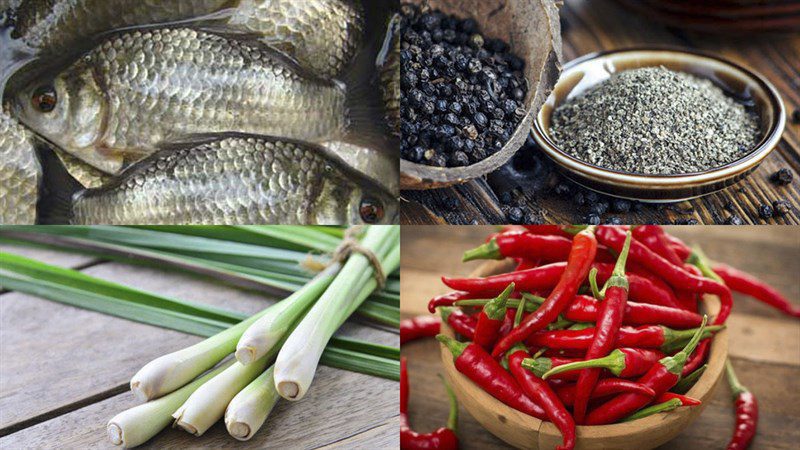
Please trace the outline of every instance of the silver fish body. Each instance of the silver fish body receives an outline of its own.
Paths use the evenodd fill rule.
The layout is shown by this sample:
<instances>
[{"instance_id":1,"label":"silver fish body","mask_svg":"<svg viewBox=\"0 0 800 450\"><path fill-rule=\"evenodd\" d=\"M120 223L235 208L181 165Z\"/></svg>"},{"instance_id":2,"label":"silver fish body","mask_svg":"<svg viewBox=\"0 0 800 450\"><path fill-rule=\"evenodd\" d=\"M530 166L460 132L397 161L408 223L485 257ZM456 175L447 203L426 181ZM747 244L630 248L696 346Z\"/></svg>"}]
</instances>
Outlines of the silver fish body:
<instances>
[{"instance_id":1,"label":"silver fish body","mask_svg":"<svg viewBox=\"0 0 800 450\"><path fill-rule=\"evenodd\" d=\"M233 39L191 29L182 28L139 31L125 34L104 43L51 80L39 81L22 90L16 97L17 114L22 122L66 151L108 173L118 173L126 156L135 155L140 159L154 152L160 143L175 141L192 134L234 132L278 136L314 142L335 139L347 128L346 92L343 86L322 79L304 76L300 70L278 55Z\"/></svg>"},{"instance_id":2,"label":"silver fish body","mask_svg":"<svg viewBox=\"0 0 800 450\"><path fill-rule=\"evenodd\" d=\"M72 223L81 224L316 224L378 223L394 223L397 213L396 200L318 147L281 139L244 136L229 137L176 150L160 152L132 167L101 188L77 193L73 200Z\"/></svg>"},{"instance_id":3,"label":"silver fish body","mask_svg":"<svg viewBox=\"0 0 800 450\"><path fill-rule=\"evenodd\" d=\"M333 78L338 76L354 56L363 38L365 28L363 7L360 0L260 0L252 2L242 2L233 12L227 24L232 28L255 34L264 42L294 58L300 65L325 78Z\"/></svg>"},{"instance_id":4,"label":"silver fish body","mask_svg":"<svg viewBox=\"0 0 800 450\"><path fill-rule=\"evenodd\" d=\"M70 176L72 176L79 184L85 188L98 188L110 180L111 176L87 164L68 153L53 147L53 151Z\"/></svg>"},{"instance_id":5,"label":"silver fish body","mask_svg":"<svg viewBox=\"0 0 800 450\"><path fill-rule=\"evenodd\" d=\"M36 220L36 206L42 174L42 169L35 150L35 146L31 135L26 129L5 113L0 110L0 224L34 224Z\"/></svg>"}]
</instances>

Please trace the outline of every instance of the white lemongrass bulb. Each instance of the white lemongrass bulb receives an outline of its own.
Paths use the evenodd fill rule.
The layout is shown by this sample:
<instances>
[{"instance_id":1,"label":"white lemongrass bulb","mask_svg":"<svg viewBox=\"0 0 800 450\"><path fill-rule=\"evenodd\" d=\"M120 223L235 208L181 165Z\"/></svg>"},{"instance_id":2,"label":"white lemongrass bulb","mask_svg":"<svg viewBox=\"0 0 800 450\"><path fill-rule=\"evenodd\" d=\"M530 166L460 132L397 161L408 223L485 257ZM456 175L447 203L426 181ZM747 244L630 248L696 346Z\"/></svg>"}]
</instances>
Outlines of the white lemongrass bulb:
<instances>
[{"instance_id":1,"label":"white lemongrass bulb","mask_svg":"<svg viewBox=\"0 0 800 450\"><path fill-rule=\"evenodd\" d=\"M193 393L172 415L175 420L174 425L196 436L200 436L223 416L226 408L233 397L264 371L270 358L263 358L246 366L236 362L230 367L204 384Z\"/></svg>"},{"instance_id":2,"label":"white lemongrass bulb","mask_svg":"<svg viewBox=\"0 0 800 450\"><path fill-rule=\"evenodd\" d=\"M298 291L280 302L280 307L272 308L247 328L239 339L235 354L238 361L246 365L263 357L277 344L295 322L298 317L315 301L320 297L341 267L340 263L334 263L319 274L318 278L326 280L326 282L309 283L306 288Z\"/></svg>"},{"instance_id":3,"label":"white lemongrass bulb","mask_svg":"<svg viewBox=\"0 0 800 450\"><path fill-rule=\"evenodd\" d=\"M225 424L230 435L239 440L248 440L261 428L280 397L275 389L274 378L274 366L273 365L235 396L228 406L225 413Z\"/></svg>"},{"instance_id":4,"label":"white lemongrass bulb","mask_svg":"<svg viewBox=\"0 0 800 450\"><path fill-rule=\"evenodd\" d=\"M153 401L136 406L118 414L107 423L107 433L112 443L127 448L135 447L146 442L170 424L172 420L172 414L195 391L203 384L232 365L235 361L231 360L218 368L169 394Z\"/></svg>"},{"instance_id":5,"label":"white lemongrass bulb","mask_svg":"<svg viewBox=\"0 0 800 450\"><path fill-rule=\"evenodd\" d=\"M376 288L377 284L367 258L359 254L352 254L335 280L292 332L279 352L275 365L275 384L277 392L285 399L295 401L304 397L313 380L322 352L333 334ZM399 230L393 226L370 226L361 245L373 251L380 261L385 273L390 273L396 269L399 264Z\"/></svg>"}]
</instances>

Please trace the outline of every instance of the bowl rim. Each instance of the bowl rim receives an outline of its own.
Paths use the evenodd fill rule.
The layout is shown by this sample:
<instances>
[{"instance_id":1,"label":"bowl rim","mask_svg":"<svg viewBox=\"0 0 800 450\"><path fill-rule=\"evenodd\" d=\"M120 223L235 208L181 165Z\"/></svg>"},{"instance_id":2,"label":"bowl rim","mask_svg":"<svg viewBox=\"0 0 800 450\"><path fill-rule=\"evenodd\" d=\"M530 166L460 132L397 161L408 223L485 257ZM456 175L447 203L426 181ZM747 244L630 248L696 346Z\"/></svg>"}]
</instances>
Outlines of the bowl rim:
<instances>
[{"instance_id":1,"label":"bowl rim","mask_svg":"<svg viewBox=\"0 0 800 450\"><path fill-rule=\"evenodd\" d=\"M617 438L661 427L674 427L680 420L693 420L686 417L698 416L707 405L718 383L724 375L724 365L729 353L729 345L728 328L723 328L712 337L707 363L708 367L692 387L685 395L701 399L702 405L689 408L680 408L665 414L661 413L628 422L594 426L576 425L576 432L578 439L591 440ZM506 418L505 423L526 422L525 429L533 430L537 437L533 448L539 448L543 436L547 439L555 439L560 443L561 433L552 423L525 414L501 402L475 385L472 381L456 369L452 355L444 344L439 345L445 373L450 384L462 403L461 396L465 394L457 389L458 384L466 383L474 386L480 397L475 399L487 410L491 409ZM512 261L507 259L496 261L488 261L477 268L470 276L486 276L512 266ZM718 297L705 294L703 298L710 315L719 313L720 303ZM451 337L456 336L445 320L441 321L441 332ZM473 417L480 422L470 409L464 406ZM496 437L505 440L502 436Z\"/></svg>"},{"instance_id":2,"label":"bowl rim","mask_svg":"<svg viewBox=\"0 0 800 450\"><path fill-rule=\"evenodd\" d=\"M650 52L691 56L700 60L711 60L740 72L757 85L766 93L775 118L773 124L750 152L738 159L719 167L700 172L677 174L636 174L602 167L580 160L562 150L551 138L541 122L543 107L539 110L533 122L532 135L543 150L553 159L568 170L586 174L591 177L637 185L669 186L691 184L705 184L729 177L763 160L778 144L785 128L786 118L785 106L779 93L775 86L761 75L753 70L732 61L700 51L674 46L641 46L590 53L574 59L565 64L562 75L584 63L611 55L632 54Z\"/></svg>"}]
</instances>

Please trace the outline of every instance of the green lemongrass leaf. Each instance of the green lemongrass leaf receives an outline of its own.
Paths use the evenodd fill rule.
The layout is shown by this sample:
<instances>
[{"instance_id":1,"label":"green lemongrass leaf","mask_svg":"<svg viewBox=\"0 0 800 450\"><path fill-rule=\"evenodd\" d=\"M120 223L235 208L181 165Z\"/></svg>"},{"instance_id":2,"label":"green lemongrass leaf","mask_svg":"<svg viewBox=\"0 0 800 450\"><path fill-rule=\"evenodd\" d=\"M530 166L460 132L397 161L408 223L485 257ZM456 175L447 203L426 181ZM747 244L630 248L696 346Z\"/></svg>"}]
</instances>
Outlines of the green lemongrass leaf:
<instances>
[{"instance_id":1,"label":"green lemongrass leaf","mask_svg":"<svg viewBox=\"0 0 800 450\"><path fill-rule=\"evenodd\" d=\"M21 256L0 251L0 259L3 263L2 270L8 272L14 272L35 279L46 281L51 285L60 285L74 289L93 293L117 299L151 306L191 315L227 322L237 321L243 319L239 314L234 315L223 309L202 304L174 299L139 290L87 275L82 272L47 264Z\"/></svg>"},{"instance_id":2,"label":"green lemongrass leaf","mask_svg":"<svg viewBox=\"0 0 800 450\"><path fill-rule=\"evenodd\" d=\"M400 313L399 308L392 307L378 302L365 302L359 306L357 313L360 315L384 324L395 327L399 327L400 321Z\"/></svg>"},{"instance_id":3,"label":"green lemongrass leaf","mask_svg":"<svg viewBox=\"0 0 800 450\"><path fill-rule=\"evenodd\" d=\"M270 260L297 263L301 262L308 258L308 254L303 252L274 248L208 238L156 231L146 229L104 226L69 226L49 227L27 226L15 226L8 229L12 230L71 236L154 249L201 254L244 257L262 260Z\"/></svg>"},{"instance_id":4,"label":"green lemongrass leaf","mask_svg":"<svg viewBox=\"0 0 800 450\"><path fill-rule=\"evenodd\" d=\"M259 235L268 237L282 241L308 247L321 252L333 252L340 244L342 240L318 230L302 226L277 225L263 226L258 226L251 225L247 226L236 226L235 228Z\"/></svg>"},{"instance_id":5,"label":"green lemongrass leaf","mask_svg":"<svg viewBox=\"0 0 800 450\"><path fill-rule=\"evenodd\" d=\"M0 272L0 287L37 296L50 300L143 323L171 329L191 334L204 335L216 334L230 326L229 322L215 320L143 304L131 302L86 291L70 288L64 285L50 283L46 281L28 278L7 275Z\"/></svg>"},{"instance_id":6,"label":"green lemongrass leaf","mask_svg":"<svg viewBox=\"0 0 800 450\"><path fill-rule=\"evenodd\" d=\"M188 235L255 245L280 248L290 250L306 252L314 250L314 245L297 244L279 239L272 238L266 235L254 233L244 229L239 229L234 226L226 225L138 225L129 227L142 229Z\"/></svg>"},{"instance_id":7,"label":"green lemongrass leaf","mask_svg":"<svg viewBox=\"0 0 800 450\"><path fill-rule=\"evenodd\" d=\"M355 352L362 353L385 358L399 361L400 357L400 348L366 342L349 338L334 336L329 342L334 344L338 348L349 350Z\"/></svg>"},{"instance_id":8,"label":"green lemongrass leaf","mask_svg":"<svg viewBox=\"0 0 800 450\"><path fill-rule=\"evenodd\" d=\"M400 365L399 361L379 357L336 348L329 345L323 352L320 358L320 363L330 367L338 368L375 376L392 380L399 381L399 373Z\"/></svg>"},{"instance_id":9,"label":"green lemongrass leaf","mask_svg":"<svg viewBox=\"0 0 800 450\"><path fill-rule=\"evenodd\" d=\"M319 225L311 225L305 227L311 228L338 238L341 239L343 238L347 227L343 226Z\"/></svg>"}]
</instances>

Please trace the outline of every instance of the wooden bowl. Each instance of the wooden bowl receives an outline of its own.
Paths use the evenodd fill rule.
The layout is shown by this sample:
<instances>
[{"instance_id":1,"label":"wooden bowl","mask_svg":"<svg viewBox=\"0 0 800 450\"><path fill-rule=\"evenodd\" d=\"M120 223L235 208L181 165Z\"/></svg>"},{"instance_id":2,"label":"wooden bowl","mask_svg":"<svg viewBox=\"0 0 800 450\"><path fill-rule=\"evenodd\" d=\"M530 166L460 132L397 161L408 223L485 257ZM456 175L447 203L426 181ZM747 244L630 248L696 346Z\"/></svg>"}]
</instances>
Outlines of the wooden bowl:
<instances>
[{"instance_id":1,"label":"wooden bowl","mask_svg":"<svg viewBox=\"0 0 800 450\"><path fill-rule=\"evenodd\" d=\"M786 121L785 109L778 90L766 79L749 69L723 59L689 50L669 48L640 48L605 52L586 55L567 64L558 83L537 116L533 128L533 135L539 146L565 176L590 189L614 196L647 202L676 202L706 195L734 184L751 173L776 147L782 135ZM626 173L594 165L574 157L561 148L551 137L550 127L553 111L567 99L609 78L613 73L637 68L659 66L687 73L710 80L732 95L752 101L760 121L760 140L747 155L724 166L695 173L668 175Z\"/></svg>"},{"instance_id":2,"label":"wooden bowl","mask_svg":"<svg viewBox=\"0 0 800 450\"><path fill-rule=\"evenodd\" d=\"M723 376L725 362L728 352L728 340L727 329L715 334L708 361L708 367L687 395L702 401L702 405L694 407L681 407L673 411L654 415L627 423L599 426L577 426L577 449L632 450L652 449L669 441L692 423L700 414L712 396L714 389ZM447 348L441 345L442 362L447 379L456 394L461 405L487 430L510 445L524 449L552 449L562 443L562 438L557 428L551 422L544 422L507 406L484 391L455 368L452 355ZM484 276L513 270L513 261L494 261L482 265L472 276ZM716 297L706 296L706 309L713 315L719 311L719 303ZM453 337L453 332L444 321L441 328L444 334Z\"/></svg>"},{"instance_id":3,"label":"wooden bowl","mask_svg":"<svg viewBox=\"0 0 800 450\"><path fill-rule=\"evenodd\" d=\"M464 18L473 17L479 22L482 33L487 37L502 39L510 45L511 52L524 59L526 63L524 73L529 89L523 105L527 113L502 149L483 160L471 165L460 167L437 167L420 164L401 159L401 189L419 190L444 187L461 183L493 171L508 161L526 140L535 114L544 102L558 78L562 61L560 27L556 2L552 0L516 0L512 2L505 0L411 0L411 3L420 4L426 3L435 9Z\"/></svg>"}]
</instances>

